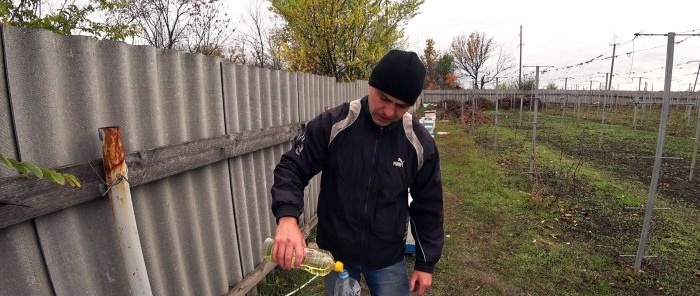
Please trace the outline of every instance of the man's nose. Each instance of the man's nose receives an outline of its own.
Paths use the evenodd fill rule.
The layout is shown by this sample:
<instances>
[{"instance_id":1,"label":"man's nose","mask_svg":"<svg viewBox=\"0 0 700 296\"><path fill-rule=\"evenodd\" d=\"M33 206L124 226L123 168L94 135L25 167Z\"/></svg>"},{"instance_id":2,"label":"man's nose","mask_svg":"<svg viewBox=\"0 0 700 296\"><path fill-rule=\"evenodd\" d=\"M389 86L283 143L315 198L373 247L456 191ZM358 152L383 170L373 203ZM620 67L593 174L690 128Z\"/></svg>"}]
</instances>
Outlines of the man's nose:
<instances>
[{"instance_id":1,"label":"man's nose","mask_svg":"<svg viewBox=\"0 0 700 296\"><path fill-rule=\"evenodd\" d=\"M386 117L391 118L393 118L395 112L393 107L391 106L386 106L384 109L384 113Z\"/></svg>"}]
</instances>

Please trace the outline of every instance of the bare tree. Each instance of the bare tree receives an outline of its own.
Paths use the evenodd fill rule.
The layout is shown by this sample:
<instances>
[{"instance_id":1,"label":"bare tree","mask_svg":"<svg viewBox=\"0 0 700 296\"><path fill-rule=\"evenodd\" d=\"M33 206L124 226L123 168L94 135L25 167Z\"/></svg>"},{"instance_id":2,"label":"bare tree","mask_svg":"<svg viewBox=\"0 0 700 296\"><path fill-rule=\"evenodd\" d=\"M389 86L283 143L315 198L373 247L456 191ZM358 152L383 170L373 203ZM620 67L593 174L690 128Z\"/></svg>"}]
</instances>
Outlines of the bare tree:
<instances>
[{"instance_id":1,"label":"bare tree","mask_svg":"<svg viewBox=\"0 0 700 296\"><path fill-rule=\"evenodd\" d=\"M480 88L483 89L485 84L493 82L499 75L513 68L514 66L513 61L513 57L512 53L507 51L498 45L498 57L496 63L493 68L485 68L481 79L481 83Z\"/></svg>"},{"instance_id":2,"label":"bare tree","mask_svg":"<svg viewBox=\"0 0 700 296\"><path fill-rule=\"evenodd\" d=\"M242 41L249 50L252 57L252 65L258 67L263 68L269 65L268 60L268 55L266 54L267 40L268 39L266 25L264 21L264 14L261 8L262 6L262 2L257 0L246 5L246 16L242 19L247 29L245 33L243 33Z\"/></svg>"},{"instance_id":3,"label":"bare tree","mask_svg":"<svg viewBox=\"0 0 700 296\"><path fill-rule=\"evenodd\" d=\"M229 28L230 22L226 17L220 17L219 12L221 5L220 0L127 0L127 4L123 8L113 10L107 18L114 19L127 20L138 28L137 36L141 38L148 44L159 48L174 49L220 55L225 51L224 47L231 35L233 29Z\"/></svg>"},{"instance_id":4,"label":"bare tree","mask_svg":"<svg viewBox=\"0 0 700 296\"><path fill-rule=\"evenodd\" d=\"M232 63L241 65L245 65L249 64L246 54L245 45L239 42L235 42L226 49L225 59Z\"/></svg>"},{"instance_id":5,"label":"bare tree","mask_svg":"<svg viewBox=\"0 0 700 296\"><path fill-rule=\"evenodd\" d=\"M487 37L485 33L474 32L467 37L463 34L454 38L452 43L450 52L454 58L455 66L473 80L473 89L483 88L484 85L494 80L497 76L513 67L512 62L512 55L506 52L495 44L492 37ZM486 64L496 50L498 50L498 58L494 66L490 68Z\"/></svg>"},{"instance_id":6,"label":"bare tree","mask_svg":"<svg viewBox=\"0 0 700 296\"><path fill-rule=\"evenodd\" d=\"M222 11L222 4L211 0L210 4L199 8L201 12L192 15L192 21L189 27L187 38L187 47L190 52L196 52L208 55L223 57L227 56L227 49L230 45L233 33L236 29L231 27L230 21L225 13L222 18L219 12Z\"/></svg>"},{"instance_id":7,"label":"bare tree","mask_svg":"<svg viewBox=\"0 0 700 296\"><path fill-rule=\"evenodd\" d=\"M186 41L186 35L190 25L190 16L194 14L202 1L198 0L130 0L129 5L117 13L130 16L140 29L139 36L145 40L147 44L160 48L172 49L176 48L181 49Z\"/></svg>"},{"instance_id":8,"label":"bare tree","mask_svg":"<svg viewBox=\"0 0 700 296\"><path fill-rule=\"evenodd\" d=\"M242 41L252 57L251 64L256 67L277 69L281 68L280 60L276 53L280 51L275 49L274 43L272 42L279 30L274 24L274 16L266 13L267 9L263 9L263 3L259 0L253 0L250 5L246 5L246 16L244 16L243 21L246 26L246 32L242 34Z\"/></svg>"}]
</instances>

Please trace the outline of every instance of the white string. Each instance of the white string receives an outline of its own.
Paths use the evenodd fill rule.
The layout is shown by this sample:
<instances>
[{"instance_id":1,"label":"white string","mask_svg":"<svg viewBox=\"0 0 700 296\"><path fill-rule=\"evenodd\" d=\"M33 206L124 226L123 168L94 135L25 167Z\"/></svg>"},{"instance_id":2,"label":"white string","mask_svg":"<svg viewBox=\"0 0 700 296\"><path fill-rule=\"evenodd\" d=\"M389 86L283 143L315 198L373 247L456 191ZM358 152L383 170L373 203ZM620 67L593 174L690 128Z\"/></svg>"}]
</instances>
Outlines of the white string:
<instances>
[{"instance_id":1,"label":"white string","mask_svg":"<svg viewBox=\"0 0 700 296\"><path fill-rule=\"evenodd\" d=\"M311 282L319 276L317 275L315 275L315 276L295 290L285 295L286 296L290 296L296 293L300 290L302 289Z\"/></svg>"}]
</instances>

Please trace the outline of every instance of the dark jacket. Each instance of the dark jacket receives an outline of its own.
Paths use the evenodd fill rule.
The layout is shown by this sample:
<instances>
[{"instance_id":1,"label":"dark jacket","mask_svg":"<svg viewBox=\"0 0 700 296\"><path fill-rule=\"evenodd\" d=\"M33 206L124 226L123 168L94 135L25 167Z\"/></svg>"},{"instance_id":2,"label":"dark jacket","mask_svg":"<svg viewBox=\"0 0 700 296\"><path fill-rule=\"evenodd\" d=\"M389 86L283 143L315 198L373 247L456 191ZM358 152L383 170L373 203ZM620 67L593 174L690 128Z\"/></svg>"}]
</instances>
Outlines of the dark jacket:
<instances>
[{"instance_id":1,"label":"dark jacket","mask_svg":"<svg viewBox=\"0 0 700 296\"><path fill-rule=\"evenodd\" d=\"M328 110L309 122L304 131L299 134L292 149L283 155L274 172L274 183L272 187L272 209L277 219L287 216L298 217L303 212L304 188L313 176L322 171L321 186L317 211L318 217L317 242L320 248L331 251L335 259L351 267L366 270L379 269L401 261L405 255L405 244L407 223L410 211L411 230L416 242L416 261L414 269L431 273L441 254L444 239L443 220L443 201L438 152L433 139L421 124L408 113L402 119L382 128L371 120L366 97ZM409 210L408 201L409 187L413 200Z\"/></svg>"}]
</instances>

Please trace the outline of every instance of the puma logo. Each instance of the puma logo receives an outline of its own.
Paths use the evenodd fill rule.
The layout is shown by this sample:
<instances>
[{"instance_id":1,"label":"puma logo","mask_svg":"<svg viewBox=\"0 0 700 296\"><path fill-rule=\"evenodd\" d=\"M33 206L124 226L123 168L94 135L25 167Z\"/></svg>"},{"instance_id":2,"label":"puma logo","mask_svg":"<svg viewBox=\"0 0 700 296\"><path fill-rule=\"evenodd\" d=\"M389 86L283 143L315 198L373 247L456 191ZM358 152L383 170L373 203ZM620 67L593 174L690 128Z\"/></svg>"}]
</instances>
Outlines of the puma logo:
<instances>
[{"instance_id":1,"label":"puma logo","mask_svg":"<svg viewBox=\"0 0 700 296\"><path fill-rule=\"evenodd\" d=\"M303 143L305 139L305 133L303 130L296 138L295 152L297 155L301 155L302 151L303 151L304 147Z\"/></svg>"},{"instance_id":2,"label":"puma logo","mask_svg":"<svg viewBox=\"0 0 700 296\"><path fill-rule=\"evenodd\" d=\"M397 167L402 167L403 169L403 165L405 161L400 158L398 158L398 160L393 162L393 165Z\"/></svg>"}]
</instances>

